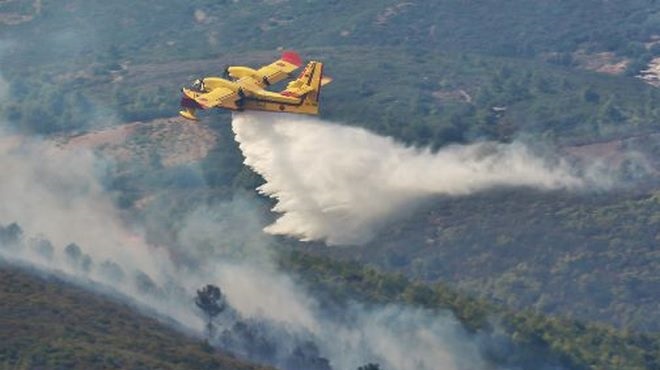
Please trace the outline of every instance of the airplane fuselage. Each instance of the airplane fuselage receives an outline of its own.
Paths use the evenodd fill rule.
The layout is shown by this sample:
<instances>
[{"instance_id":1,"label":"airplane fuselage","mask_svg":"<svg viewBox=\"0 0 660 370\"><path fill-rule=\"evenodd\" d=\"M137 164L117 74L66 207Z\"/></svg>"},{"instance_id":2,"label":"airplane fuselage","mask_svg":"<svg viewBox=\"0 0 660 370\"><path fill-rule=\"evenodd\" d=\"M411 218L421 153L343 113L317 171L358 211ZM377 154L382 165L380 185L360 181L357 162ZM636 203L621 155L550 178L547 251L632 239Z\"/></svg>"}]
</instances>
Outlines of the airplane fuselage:
<instances>
[{"instance_id":1,"label":"airplane fuselage","mask_svg":"<svg viewBox=\"0 0 660 370\"><path fill-rule=\"evenodd\" d=\"M183 95L181 102L182 109L180 113L183 117L192 120L198 120L194 112L199 109L221 108L236 111L251 110L296 113L315 115L319 113L319 97L321 87L332 80L323 76L323 63L316 61L310 61L302 72L299 77L287 84L285 89L279 92L270 91L265 88L274 83L291 78L291 72L300 67L302 62L299 56L293 52L284 52L281 58L272 63L257 70L242 66L233 66L226 69L225 78L217 77L208 77L196 80L191 87L182 89Z\"/></svg>"},{"instance_id":2,"label":"airplane fuselage","mask_svg":"<svg viewBox=\"0 0 660 370\"><path fill-rule=\"evenodd\" d=\"M242 106L238 110L254 110L274 112L297 113L316 115L319 109L317 101L310 101L303 98L300 98L298 103L285 103L258 99L244 98Z\"/></svg>"}]
</instances>

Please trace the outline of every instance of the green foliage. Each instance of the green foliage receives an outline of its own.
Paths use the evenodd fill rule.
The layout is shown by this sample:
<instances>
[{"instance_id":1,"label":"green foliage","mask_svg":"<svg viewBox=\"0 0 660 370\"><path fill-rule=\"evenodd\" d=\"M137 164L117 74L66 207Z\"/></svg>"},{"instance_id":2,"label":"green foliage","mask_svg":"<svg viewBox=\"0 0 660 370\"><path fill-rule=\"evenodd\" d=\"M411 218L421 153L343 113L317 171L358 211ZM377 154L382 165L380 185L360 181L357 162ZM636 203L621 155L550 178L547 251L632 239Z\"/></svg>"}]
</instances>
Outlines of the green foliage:
<instances>
[{"instance_id":1,"label":"green foliage","mask_svg":"<svg viewBox=\"0 0 660 370\"><path fill-rule=\"evenodd\" d=\"M606 326L541 315L532 311L515 311L458 293L454 290L440 283L429 285L413 281L352 262L341 262L300 252L295 252L282 259L283 268L298 273L313 291L328 292L326 305L336 300L355 300L365 303L404 303L433 310L439 314L448 308L469 330L486 335L493 335L503 328L505 336L496 340L509 341L516 349L507 353L504 357L496 351L485 353L493 364L531 368L541 360L555 361L571 369L615 369L619 370L634 369L656 369L660 363L660 336L656 334L642 334L626 331L619 331ZM397 289L389 289L391 280L399 282Z\"/></svg>"},{"instance_id":2,"label":"green foliage","mask_svg":"<svg viewBox=\"0 0 660 370\"><path fill-rule=\"evenodd\" d=\"M106 298L94 295L83 289L72 287L55 279L46 279L33 276L0 263L0 300L3 306L0 321L0 367L14 369L128 369L265 369L216 352L199 342L163 326L159 321L141 316L131 307L111 302Z\"/></svg>"},{"instance_id":3,"label":"green foliage","mask_svg":"<svg viewBox=\"0 0 660 370\"><path fill-rule=\"evenodd\" d=\"M406 54L404 49L376 49L335 48L331 49L312 49L301 53L326 61L328 73L336 80L324 90L323 113L328 119L362 126L378 133L395 137L407 143L436 148L449 142L461 142L480 137L506 141L518 133L555 138L563 142L585 142L658 130L660 111L653 102L660 99L659 91L634 80L550 67L534 61L520 61L475 55L426 53ZM29 93L12 95L6 113L22 130L46 133L87 128L112 122L118 119L126 121L144 120L175 115L178 105L178 85L186 83L186 76L193 74L214 74L218 71L202 63L194 68L177 62L170 66L158 67L165 69L175 68L174 77L158 74L137 75L129 66L123 79L112 82L92 77L78 87L72 83L46 84L21 76L22 81L33 86ZM253 65L265 63L278 54L273 53L267 57L244 55L226 56L213 63L218 65L227 60L254 60ZM214 165L218 172L214 181L228 178L222 171L235 168L241 153L235 152L224 165ZM225 117L213 111L203 113L209 120L225 122Z\"/></svg>"},{"instance_id":4,"label":"green foliage","mask_svg":"<svg viewBox=\"0 0 660 370\"><path fill-rule=\"evenodd\" d=\"M270 49L282 46L300 48L324 45L394 46L446 51L476 51L490 55L532 57L545 52L570 52L583 48L593 51L612 51L633 57L647 51L642 43L659 33L658 4L648 0L604 3L598 0L559 3L549 0L531 2L522 0L489 2L476 4L455 0L416 4L386 0L363 2L326 1L286 2L243 2L208 0L196 0L187 2L148 0L138 3L76 0L63 8L55 1L43 1L42 10L34 21L5 29L4 36L20 35L30 41L21 50L21 57L38 59L56 52L58 57L72 60L102 55L107 59L127 57L141 61L158 58L162 60L185 59L214 56L224 49L244 51ZM1 7L31 7L32 1L14 1ZM59 47L54 52L52 43Z\"/></svg>"},{"instance_id":5,"label":"green foliage","mask_svg":"<svg viewBox=\"0 0 660 370\"><path fill-rule=\"evenodd\" d=\"M384 273L372 267L365 266L352 262L341 262L300 252L294 252L282 259L283 269L294 271L304 277L304 281L312 287L319 288L326 294L327 304L355 299L366 302L383 304L397 302L428 308L443 309L451 310L467 328L474 330L486 327L488 323L488 315L494 311L494 306L480 300L469 298L456 292L442 284L426 285L420 282L412 282L400 274L390 274Z\"/></svg>"},{"instance_id":6,"label":"green foliage","mask_svg":"<svg viewBox=\"0 0 660 370\"><path fill-rule=\"evenodd\" d=\"M209 340L213 337L214 327L213 322L214 318L224 311L226 307L225 300L220 288L211 284L210 284L197 291L197 295L195 299L195 304L204 314L207 318L207 337Z\"/></svg>"},{"instance_id":7,"label":"green foliage","mask_svg":"<svg viewBox=\"0 0 660 370\"><path fill-rule=\"evenodd\" d=\"M408 220L393 225L369 245L356 249L343 249L341 255L345 258L355 258L415 279L432 282L440 281L514 308L533 308L547 313L564 315L583 320L595 320L634 330L653 332L658 330L657 272L660 266L656 257L660 226L658 191L624 191L586 194L546 193L517 189L467 197L438 199L425 211ZM410 291L408 297L427 297L427 293ZM315 248L316 253L332 254L327 248ZM393 259L393 255L406 257Z\"/></svg>"},{"instance_id":8,"label":"green foliage","mask_svg":"<svg viewBox=\"0 0 660 370\"><path fill-rule=\"evenodd\" d=\"M32 21L5 29L1 36L15 41L4 55L8 68L4 73L12 85L9 102L4 103L7 117L25 131L47 133L84 129L118 120L145 120L177 114L178 88L197 75L216 75L224 64L245 63L256 65L269 61L278 46L297 49L306 57L324 59L336 81L324 91L323 111L329 118L364 126L379 133L394 136L406 142L435 148L448 142L458 142L480 138L509 139L518 132L579 142L659 129L660 113L653 103L660 98L658 92L630 78L571 71L571 53L579 49L589 52L612 50L635 59L631 71L638 70L653 54L642 44L660 32L660 22L652 14L657 5L641 0L605 4L596 0L557 3L547 0L532 3L521 0L474 5L455 0L423 5L380 0L373 2L243 2L199 0L183 3L152 0L134 3L77 0L63 8L56 2L44 1L41 12ZM564 67L552 68L542 61L549 55L553 63ZM267 53L253 50L274 50Z\"/></svg>"},{"instance_id":9,"label":"green foliage","mask_svg":"<svg viewBox=\"0 0 660 370\"><path fill-rule=\"evenodd\" d=\"M436 148L447 143L486 138L507 141L521 133L569 145L623 137L637 137L635 147L660 156L660 145L643 135L660 130L660 92L632 78L658 52L657 45L648 49L643 43L660 32L659 6L655 1L499 1L476 4L459 0L410 4L384 0L371 1L243 2L208 0L177 1L69 1L66 6L53 0L44 0L39 14L28 0L0 3L0 11L35 16L30 22L0 28L0 36L10 46L0 45L4 77L12 84L7 98L0 102L1 113L23 131L50 134L82 130L119 121L143 120L176 115L180 86L197 76L217 74L226 63L260 65L278 54L277 47L298 49L304 57L324 60L335 81L323 91L323 115L334 120L361 126L408 143ZM532 307L548 312L612 322L619 326L648 330L657 329L657 261L654 248L658 241L657 194L571 198L557 193L545 197L515 192L439 202L434 209L398 227L413 230L400 238L388 233L362 252L366 261L400 272L394 276L358 266L299 261L298 266L314 284L324 285L333 298L365 297L370 302L398 301L451 310L473 330L486 328L495 306L460 295L442 285L408 281L407 275L423 281L443 281L517 308ZM227 126L220 126L220 144L201 164L201 174L186 168L169 169L157 166L146 176L141 165L123 164L108 188L119 191L119 203L127 209L149 192L155 199L145 212L177 215L208 198L229 198L235 189L252 188L262 180L244 167ZM538 349L547 348L578 369L658 368L657 338L542 317L532 313L504 314L509 337ZM625 76L610 76L575 70L577 49L592 53L609 50L632 59ZM3 352L0 363L20 367L40 367L52 357L42 347L32 360ZM61 367L70 368L76 353L88 353L89 347L55 348L63 358ZM111 356L96 359L107 367L132 367L131 357ZM171 238L170 218L155 226L150 238ZM125 274L112 265L101 265L101 270L121 281ZM211 112L207 121L226 123L228 117ZM149 281L140 275L134 276L148 294ZM144 136L137 136L135 145L146 144ZM211 190L200 190L200 178ZM156 154L151 164L161 163Z\"/></svg>"}]
</instances>

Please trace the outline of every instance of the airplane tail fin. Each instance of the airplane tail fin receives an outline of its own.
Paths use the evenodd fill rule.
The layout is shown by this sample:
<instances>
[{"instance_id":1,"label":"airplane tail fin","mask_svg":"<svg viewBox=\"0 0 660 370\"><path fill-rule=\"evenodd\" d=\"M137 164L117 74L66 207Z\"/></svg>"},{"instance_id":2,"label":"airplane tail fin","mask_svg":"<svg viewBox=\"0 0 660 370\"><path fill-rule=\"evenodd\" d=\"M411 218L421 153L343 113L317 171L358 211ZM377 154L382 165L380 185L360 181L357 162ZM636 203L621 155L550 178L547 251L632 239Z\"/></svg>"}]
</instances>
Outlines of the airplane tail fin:
<instances>
[{"instance_id":1,"label":"airplane tail fin","mask_svg":"<svg viewBox=\"0 0 660 370\"><path fill-rule=\"evenodd\" d=\"M280 94L287 96L299 97L303 99L302 104L303 108L309 112L306 113L318 114L319 100L321 88L332 81L331 78L323 76L323 65L321 62L311 61L307 65L303 71L297 79L289 83L286 89Z\"/></svg>"}]
</instances>

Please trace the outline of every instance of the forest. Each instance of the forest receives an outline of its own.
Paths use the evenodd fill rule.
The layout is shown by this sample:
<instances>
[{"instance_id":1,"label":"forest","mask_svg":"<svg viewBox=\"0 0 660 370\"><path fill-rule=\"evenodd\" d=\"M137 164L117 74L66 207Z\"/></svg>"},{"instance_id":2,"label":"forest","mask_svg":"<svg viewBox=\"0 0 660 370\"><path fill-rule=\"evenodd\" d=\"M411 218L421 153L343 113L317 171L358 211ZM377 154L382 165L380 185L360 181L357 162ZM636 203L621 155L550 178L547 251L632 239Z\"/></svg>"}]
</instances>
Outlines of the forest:
<instances>
[{"instance_id":1,"label":"forest","mask_svg":"<svg viewBox=\"0 0 660 370\"><path fill-rule=\"evenodd\" d=\"M174 245L179 218L195 208L248 195L267 219L274 202L254 193L265 180L245 166L230 126L231 114L218 111L204 112L202 122L216 141L198 162L166 165L163 156L169 148L157 123L177 115L181 87L201 76L220 74L226 65L243 64L255 67L277 58L283 50L296 50L306 59L323 60L334 81L323 91L321 119L361 127L414 147L436 151L450 144L488 141L525 143L538 152L569 158L574 162L599 160L608 165L619 164L611 174L621 186L580 192L501 189L464 197L436 197L410 218L392 224L365 246L330 248L319 242L302 243L290 238L275 238L279 267L292 272L330 308L354 301L367 306L397 303L437 313L451 311L472 335L484 335L486 359L494 366L532 369L537 361L572 369L660 369L658 246L660 225L660 196L657 177L660 166L660 90L636 77L660 51L660 4L653 0L612 1L493 1L480 4L458 0L419 3L385 0L365 2L327 1L137 1L0 1L0 113L4 130L65 144L84 134L133 124L137 126L120 146L131 153L130 159L108 159L107 146L94 149L107 167L101 183L127 221L144 226L146 240L153 245ZM107 358L93 358L81 340L89 334L76 331L56 348L41 343L34 350L36 365L69 366L72 356L81 362L129 367L131 347L148 346L139 335L130 345L115 337L104 343L118 350ZM52 313L55 319L84 297L63 290L61 281L44 288L12 268L0 264L2 293L21 309L21 304L46 301L67 304ZM183 344L150 326L148 331L167 347L187 347L166 360L202 369L226 362L200 343ZM3 318L3 325L22 330L0 354L0 365L20 366L16 350L37 334L19 323L31 318L24 314ZM82 275L95 271L116 275L118 266L92 260L84 245L73 243L60 246ZM102 330L125 330L145 327L128 316L101 318L77 304L75 313L101 321ZM0 245L16 245L22 237L21 224L0 224ZM63 296L21 298L11 284ZM43 259L56 255L48 241L32 246ZM154 285L148 275L135 275L131 283L148 291ZM135 366L164 366L157 354L144 356Z\"/></svg>"}]
</instances>

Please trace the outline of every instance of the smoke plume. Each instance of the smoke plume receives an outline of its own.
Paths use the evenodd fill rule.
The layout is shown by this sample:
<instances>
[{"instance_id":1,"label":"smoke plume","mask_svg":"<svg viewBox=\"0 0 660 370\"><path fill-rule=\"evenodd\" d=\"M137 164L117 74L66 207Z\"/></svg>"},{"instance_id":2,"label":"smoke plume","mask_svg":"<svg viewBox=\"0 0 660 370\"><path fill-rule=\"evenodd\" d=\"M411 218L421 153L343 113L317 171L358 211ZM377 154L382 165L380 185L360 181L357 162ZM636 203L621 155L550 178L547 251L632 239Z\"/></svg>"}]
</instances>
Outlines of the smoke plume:
<instances>
[{"instance_id":1,"label":"smoke plume","mask_svg":"<svg viewBox=\"0 0 660 370\"><path fill-rule=\"evenodd\" d=\"M146 309L145 313L177 323L176 327L201 336L205 323L192 302L197 288L210 283L221 287L233 314L225 314L219 322L221 332L211 342L250 359L269 363L283 369L353 369L368 362L377 362L388 369L485 369L478 345L449 312L441 315L397 305L366 308L358 304L352 304L339 314L326 312L313 295L292 276L280 270L274 259L273 240L261 231L266 224L252 197L238 194L233 200L196 207L185 214L169 215L178 220L176 245L159 247L146 243L141 231L125 221L100 180L107 166L90 152L63 150L51 142L13 135L2 135L0 139L0 172L10 175L0 177L0 261L25 265L58 275L92 290L108 293L119 299L125 299Z\"/></svg>"},{"instance_id":2,"label":"smoke plume","mask_svg":"<svg viewBox=\"0 0 660 370\"><path fill-rule=\"evenodd\" d=\"M27 262L38 268L63 274L73 279L82 279L81 283L92 282L115 288L117 292L134 298L136 302L152 307L155 311L184 323L192 330L202 327L186 306L157 304L157 294L167 294L164 290L151 289L157 286L166 286L175 268L170 262L168 253L164 248L148 245L142 237L140 230L131 228L124 222L109 193L105 191L100 179L105 167L105 162L100 161L88 150L65 151L53 143L18 135L8 135L0 132L0 172L4 174L0 179L0 225L17 224L23 231L20 248L8 248L0 245L0 257L23 263Z\"/></svg>"},{"instance_id":3,"label":"smoke plume","mask_svg":"<svg viewBox=\"0 0 660 370\"><path fill-rule=\"evenodd\" d=\"M260 192L277 200L274 210L281 216L264 230L269 233L294 236L304 240L323 240L330 244L359 244L368 241L380 227L407 213L419 203L433 196L444 195L465 195L499 186L526 186L545 190L582 187L584 180L573 174L569 165L563 160L549 161L535 155L522 143L502 144L488 142L466 145L452 145L435 152L430 150L404 146L390 138L378 136L363 129L338 125L313 118L278 114L242 113L234 115L233 128L245 158L245 163L262 176L267 182L259 188Z\"/></svg>"}]
</instances>

